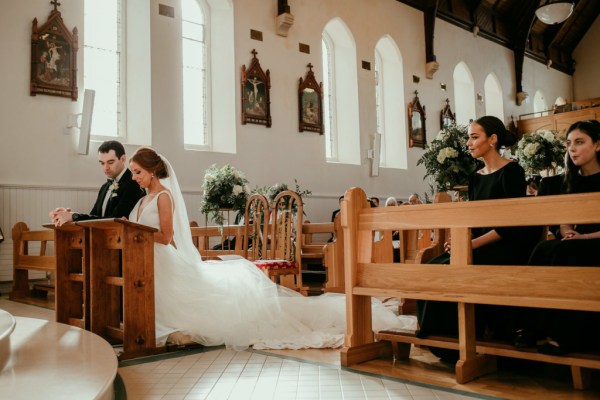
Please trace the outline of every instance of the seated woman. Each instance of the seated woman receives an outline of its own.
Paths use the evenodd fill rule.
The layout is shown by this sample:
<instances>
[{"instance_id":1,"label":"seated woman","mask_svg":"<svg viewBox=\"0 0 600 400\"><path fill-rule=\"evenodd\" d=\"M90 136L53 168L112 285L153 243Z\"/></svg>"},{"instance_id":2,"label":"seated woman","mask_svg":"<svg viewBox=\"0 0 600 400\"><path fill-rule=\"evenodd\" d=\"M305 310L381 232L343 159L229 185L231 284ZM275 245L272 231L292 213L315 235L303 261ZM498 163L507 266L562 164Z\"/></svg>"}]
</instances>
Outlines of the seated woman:
<instances>
[{"instance_id":1,"label":"seated woman","mask_svg":"<svg viewBox=\"0 0 600 400\"><path fill-rule=\"evenodd\" d=\"M561 193L579 193L600 191L600 122L595 120L575 122L567 131L567 153L564 178ZM600 266L600 257L598 250L600 246L600 224L589 224L585 225L560 225L560 232L562 239L544 241L538 244L529 261L530 265L551 266ZM538 350L543 353L560 354L579 349L581 344L588 342L595 344L600 326L600 317L598 313L551 310L553 311L539 311L543 317L539 324L549 338ZM586 337L593 340L587 341Z\"/></svg>"},{"instance_id":2,"label":"seated woman","mask_svg":"<svg viewBox=\"0 0 600 400\"><path fill-rule=\"evenodd\" d=\"M469 137L467 144L472 157L481 159L484 163L484 167L469 177L468 196L469 201L524 197L526 193L525 172L520 165L502 157L499 152L500 148L513 145L516 141L516 137L506 129L502 121L492 116L483 116L469 125ZM540 228L511 227L513 228L478 228L472 230L473 264L486 265L525 265L540 236ZM432 334L454 336L458 335L457 303L426 301L417 301L417 313L420 329L417 333L417 337L425 337ZM483 335L484 329L488 329L488 334L497 337L512 336L515 329L512 325L513 311L509 307L486 306L476 306L476 329L479 336ZM444 243L446 252L430 262L437 264L448 264L450 260L451 242ZM435 355L449 359L457 357L456 351L431 350Z\"/></svg>"}]
</instances>

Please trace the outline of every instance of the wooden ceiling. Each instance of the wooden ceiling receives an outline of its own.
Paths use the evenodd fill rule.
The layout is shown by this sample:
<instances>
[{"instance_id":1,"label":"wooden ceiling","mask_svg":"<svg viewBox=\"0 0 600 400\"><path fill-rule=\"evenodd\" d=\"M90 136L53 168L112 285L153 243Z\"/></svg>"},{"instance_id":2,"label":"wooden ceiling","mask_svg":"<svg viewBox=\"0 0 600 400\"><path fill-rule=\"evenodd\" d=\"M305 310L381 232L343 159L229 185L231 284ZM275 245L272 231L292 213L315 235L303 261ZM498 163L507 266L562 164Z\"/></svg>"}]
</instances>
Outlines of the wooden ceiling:
<instances>
[{"instance_id":1,"label":"wooden ceiling","mask_svg":"<svg viewBox=\"0 0 600 400\"><path fill-rule=\"evenodd\" d=\"M546 64L551 60L551 67L571 75L574 73L575 63L572 57L573 51L592 25L600 12L600 0L574 0L575 6L572 14L563 24L547 25L535 18L535 11L539 5L545 4L546 0L397 0L400 2L423 11L426 30L426 36L432 35L426 39L426 45L433 46L433 34L436 17L470 31L478 28L478 35L512 49L515 53L515 66L517 70L517 83L520 75L518 63L522 64L525 56ZM427 51L427 61L431 61L435 52L433 48Z\"/></svg>"}]
</instances>

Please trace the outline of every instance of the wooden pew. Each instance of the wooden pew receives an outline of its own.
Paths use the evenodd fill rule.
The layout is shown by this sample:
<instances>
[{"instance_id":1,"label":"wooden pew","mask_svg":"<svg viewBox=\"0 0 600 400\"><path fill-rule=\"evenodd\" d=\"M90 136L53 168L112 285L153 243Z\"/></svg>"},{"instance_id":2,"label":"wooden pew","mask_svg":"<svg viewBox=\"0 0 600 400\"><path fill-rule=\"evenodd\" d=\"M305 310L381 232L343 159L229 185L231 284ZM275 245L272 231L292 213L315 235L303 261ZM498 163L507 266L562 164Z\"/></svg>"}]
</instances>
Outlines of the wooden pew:
<instances>
[{"instance_id":1,"label":"wooden pew","mask_svg":"<svg viewBox=\"0 0 600 400\"><path fill-rule=\"evenodd\" d=\"M305 221L302 226L302 232L303 236L301 249L303 262L310 260L316 260L322 263L324 252L324 247L327 243L327 240L317 241L314 240L313 235L321 235L325 234L327 239L334 233L334 223L313 223Z\"/></svg>"},{"instance_id":2,"label":"wooden pew","mask_svg":"<svg viewBox=\"0 0 600 400\"><path fill-rule=\"evenodd\" d=\"M334 223L312 223L306 220L302 226L302 241L301 252L303 268L302 271L305 274L313 274L326 275L326 270L324 270L325 247L328 244L327 241L333 233L334 227ZM317 268L311 268L308 266L317 266ZM323 288L319 288L320 293Z\"/></svg>"},{"instance_id":3,"label":"wooden pew","mask_svg":"<svg viewBox=\"0 0 600 400\"><path fill-rule=\"evenodd\" d=\"M13 251L13 284L12 289L9 295L9 299L34 304L46 303L35 297L37 290L30 288L29 275L29 271L42 271L48 274L54 274L56 270L56 257L52 254L48 254L47 246L49 242L54 242L54 232L51 230L29 230L28 226L23 222L17 222L12 229ZM39 254L31 254L28 247L35 242L40 242ZM53 282L43 286L44 291L54 290Z\"/></svg>"},{"instance_id":4,"label":"wooden pew","mask_svg":"<svg viewBox=\"0 0 600 400\"><path fill-rule=\"evenodd\" d=\"M324 287L324 292L345 293L344 278L344 253L344 238L341 226L341 213L338 213L334 219L333 242L327 243L324 249L324 256L323 260L326 271L326 281Z\"/></svg>"},{"instance_id":5,"label":"wooden pew","mask_svg":"<svg viewBox=\"0 0 600 400\"><path fill-rule=\"evenodd\" d=\"M446 240L447 234L446 229L433 229L433 238L428 241L419 239L419 235L428 235L431 229L407 229L400 231L400 263L423 263L443 253L443 245ZM344 240L340 220L341 215L339 212L334 221L334 242L326 244L324 255L324 263L327 273L327 280L325 286L325 292L345 293L344 278ZM393 250L392 230L381 231L380 240L374 243L373 258L379 262L393 262ZM401 314L414 314L416 307L415 301L408 299L402 299L400 309ZM448 193L440 192L434 198L434 203L451 203L452 199ZM411 205L406 207L418 207L418 205Z\"/></svg>"},{"instance_id":6,"label":"wooden pew","mask_svg":"<svg viewBox=\"0 0 600 400\"><path fill-rule=\"evenodd\" d=\"M590 369L600 369L600 354L568 354L564 356L554 356L537 353L534 349L518 350L511 345L476 341L474 304L486 304L600 312L600 267L504 266L488 266L472 265L470 229L475 227L528 226L557 225L563 223L600 223L600 193L595 193L441 204L429 204L416 207L370 208L361 189L354 188L347 191L342 206L342 225L344 232L345 279L347 303L347 330L344 349L341 354L342 365L347 367L393 351L397 359L408 359L411 343L459 350L459 360L456 365L456 381L462 384L495 369L495 356L504 356L567 365L571 367L574 386L581 389L589 385ZM455 339L430 337L425 339L416 338L413 333L399 332L379 332L376 336L371 329L371 296L382 296L457 302L459 337ZM398 230L419 228L450 229L452 237L451 265L373 263L372 233L378 230Z\"/></svg>"},{"instance_id":7,"label":"wooden pew","mask_svg":"<svg viewBox=\"0 0 600 400\"><path fill-rule=\"evenodd\" d=\"M192 238L203 259L215 259L222 255L236 255L244 257L245 253L244 249L245 225L230 225L221 227L215 226L201 227L195 226L191 226L191 230ZM213 246L220 244L222 248L213 250ZM228 246L234 238L235 243Z\"/></svg>"}]
</instances>

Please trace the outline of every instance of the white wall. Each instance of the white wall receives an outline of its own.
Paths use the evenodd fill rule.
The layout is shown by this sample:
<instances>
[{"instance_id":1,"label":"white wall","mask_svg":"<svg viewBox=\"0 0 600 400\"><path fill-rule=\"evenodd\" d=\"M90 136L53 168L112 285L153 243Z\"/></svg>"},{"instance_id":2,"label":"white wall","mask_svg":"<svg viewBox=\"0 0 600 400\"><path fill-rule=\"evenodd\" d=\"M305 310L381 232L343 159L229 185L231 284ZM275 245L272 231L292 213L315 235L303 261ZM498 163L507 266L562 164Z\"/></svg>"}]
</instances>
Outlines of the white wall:
<instances>
[{"instance_id":1,"label":"white wall","mask_svg":"<svg viewBox=\"0 0 600 400\"><path fill-rule=\"evenodd\" d=\"M512 115L516 121L519 115L533 112L533 97L537 89L543 89L548 99L554 99L559 96L571 98L572 88L572 81L571 77L525 57L523 72L523 89L530 94L530 101L520 106L516 106L516 81L514 69L514 56L511 50L474 35L460 28L438 19L436 23L435 34L435 53L440 64L440 69L434 76L433 80L427 82L427 90L419 90L422 104L428 104L428 129L434 128L436 134L439 127L439 112L443 107L445 98L450 98L453 111L454 88L452 84L454 67L462 60L467 64L475 82L475 93L485 94L484 85L486 76L492 72L496 75L502 88L504 104L504 122L508 124ZM476 102L476 109L477 117L485 116L485 102ZM446 83L448 88L447 92L441 92L439 83ZM429 129L428 138L435 134Z\"/></svg>"},{"instance_id":2,"label":"white wall","mask_svg":"<svg viewBox=\"0 0 600 400\"><path fill-rule=\"evenodd\" d=\"M600 97L600 79L599 75L600 67L600 18L596 18L595 22L589 29L585 36L580 42L573 53L573 57L576 62L574 77L574 93L573 100L582 100L592 98Z\"/></svg>"},{"instance_id":3,"label":"white wall","mask_svg":"<svg viewBox=\"0 0 600 400\"><path fill-rule=\"evenodd\" d=\"M382 169L379 177L370 178L367 157L370 134L376 130L374 70L366 71L359 66L363 59L374 65L374 46L383 35L389 34L399 46L404 62L404 104L398 104L399 109L405 109L416 88L427 111L427 136L430 141L439 131L439 114L447 97L453 99L452 72L456 63L464 59L475 78L475 91L483 93L484 78L493 71L503 86L506 117L533 111L532 102L518 108L514 102L515 89L513 59L511 51L440 20L436 23L435 52L441 67L432 80L425 79L423 14L395 0L320 0L318 13L312 0L295 0L291 5L295 20L287 38L275 35L276 0L234 0L235 20L236 93L240 92L239 73L242 64L249 64L253 47L257 50L262 67L271 71L273 128L240 124L240 99L236 98L235 116L237 123L237 155L184 151L182 142L181 101L181 76L178 50L179 33L177 20L158 15L158 0L152 0L151 42L152 64L152 145L172 161L183 188L190 193L199 193L204 170L211 164L231 163L245 172L252 186L263 186L283 181L291 185L296 177L303 188L312 190L315 196L307 201L306 210L311 221L328 220L332 209L337 208L337 197L351 186L361 186L369 195L406 197L412 192L424 192L428 187L422 179L425 170L414 166L424 150L416 148L408 150L408 170ZM104 180L96 159L97 143L92 145L88 156L76 155L75 136L64 134L68 114L79 112L82 100L74 103L68 99L42 95L29 96L31 22L34 17L45 23L51 7L46 0L3 3L0 43L4 55L0 80L4 92L0 102L0 185L96 188ZM358 90L360 100L361 166L324 163L324 136L306 132L299 133L297 127L297 81L305 75L307 62L312 62L317 79L322 80L320 43L322 30L329 19L340 16L351 30L357 42ZM533 95L540 86L550 100L561 95L571 99L571 77L526 59L524 89ZM67 26L78 26L80 41L78 81L83 82L83 2L79 0L62 0L60 10ZM250 40L250 29L263 31L264 42ZM298 42L310 44L311 54L299 53ZM179 0L160 0L161 3L177 7ZM483 104L477 103L478 117L484 114ZM439 82L448 84L448 92L440 91ZM421 77L420 84L411 83L413 74ZM128 144L127 153L132 153L137 146ZM10 232L10 226L0 225L5 233ZM200 206L192 203L187 208Z\"/></svg>"}]
</instances>

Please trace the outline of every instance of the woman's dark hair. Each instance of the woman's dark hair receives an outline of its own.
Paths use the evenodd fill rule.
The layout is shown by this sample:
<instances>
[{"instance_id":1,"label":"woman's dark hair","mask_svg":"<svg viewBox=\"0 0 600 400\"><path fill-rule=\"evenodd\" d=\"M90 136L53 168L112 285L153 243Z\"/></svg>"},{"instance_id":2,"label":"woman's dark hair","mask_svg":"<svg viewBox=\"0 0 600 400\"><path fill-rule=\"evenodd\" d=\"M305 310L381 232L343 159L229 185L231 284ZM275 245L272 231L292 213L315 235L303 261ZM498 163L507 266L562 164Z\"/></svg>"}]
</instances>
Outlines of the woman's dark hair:
<instances>
[{"instance_id":1,"label":"woman's dark hair","mask_svg":"<svg viewBox=\"0 0 600 400\"><path fill-rule=\"evenodd\" d=\"M473 122L480 125L484 130L488 138L489 137L494 134L496 134L498 139L498 144L496 148L498 150L502 147L509 147L517 142L517 137L511 132L507 130L504 124L501 120L496 117L492 116L484 116L477 119Z\"/></svg>"},{"instance_id":2,"label":"woman's dark hair","mask_svg":"<svg viewBox=\"0 0 600 400\"><path fill-rule=\"evenodd\" d=\"M572 131L577 130L589 136L595 144L600 140L600 122L596 120L586 120L584 121L579 121L571 125L567 131L567 137ZM566 193L572 193L574 186L580 177L580 167L574 164L567 150L565 158L565 175ZM596 152L596 159L600 164L600 152Z\"/></svg>"},{"instance_id":3,"label":"woman's dark hair","mask_svg":"<svg viewBox=\"0 0 600 400\"><path fill-rule=\"evenodd\" d=\"M130 162L135 162L138 164L144 169L153 173L157 178L162 179L168 177L168 174L166 166L162 159L152 148L146 147L142 147L137 150L135 154L131 157Z\"/></svg>"},{"instance_id":4,"label":"woman's dark hair","mask_svg":"<svg viewBox=\"0 0 600 400\"><path fill-rule=\"evenodd\" d=\"M98 152L101 153L105 154L110 152L110 150L114 150L116 155L119 159L125 154L125 150L123 145L119 142L114 140L109 140L111 141L106 141L102 143L98 149Z\"/></svg>"}]
</instances>

